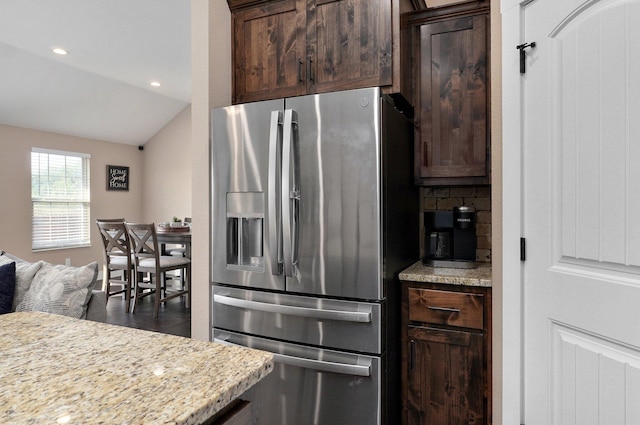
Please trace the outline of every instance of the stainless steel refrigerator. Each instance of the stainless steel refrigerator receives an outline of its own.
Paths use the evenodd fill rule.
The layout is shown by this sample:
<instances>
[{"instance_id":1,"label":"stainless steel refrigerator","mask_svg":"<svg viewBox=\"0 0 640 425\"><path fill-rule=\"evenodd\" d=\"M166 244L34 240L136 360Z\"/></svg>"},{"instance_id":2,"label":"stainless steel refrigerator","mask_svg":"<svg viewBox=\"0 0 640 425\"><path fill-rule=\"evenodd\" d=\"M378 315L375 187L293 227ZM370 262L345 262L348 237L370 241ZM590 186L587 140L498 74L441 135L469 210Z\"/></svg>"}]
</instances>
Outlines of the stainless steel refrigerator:
<instances>
[{"instance_id":1,"label":"stainless steel refrigerator","mask_svg":"<svg viewBox=\"0 0 640 425\"><path fill-rule=\"evenodd\" d=\"M274 352L276 365L272 374L241 397L252 402L253 413L261 425L354 424L396 424L400 416L399 271L419 258L417 189L413 186L413 129L410 109L401 98L381 94L377 87L238 105L212 110L211 183L211 270L212 340Z\"/></svg>"}]
</instances>

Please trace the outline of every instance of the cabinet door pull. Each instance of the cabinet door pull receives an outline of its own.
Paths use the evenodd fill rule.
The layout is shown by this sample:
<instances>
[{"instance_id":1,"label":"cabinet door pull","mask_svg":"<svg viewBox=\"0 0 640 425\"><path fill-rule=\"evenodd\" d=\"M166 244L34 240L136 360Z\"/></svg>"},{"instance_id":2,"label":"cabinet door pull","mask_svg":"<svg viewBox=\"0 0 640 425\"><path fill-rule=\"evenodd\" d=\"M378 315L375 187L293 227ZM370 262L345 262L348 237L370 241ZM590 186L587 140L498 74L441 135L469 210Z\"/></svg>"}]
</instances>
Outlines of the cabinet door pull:
<instances>
[{"instance_id":1,"label":"cabinet door pull","mask_svg":"<svg viewBox=\"0 0 640 425\"><path fill-rule=\"evenodd\" d=\"M427 308L431 310L441 312L456 313L460 313L460 309L454 308L439 307L433 306L428 306Z\"/></svg>"},{"instance_id":2,"label":"cabinet door pull","mask_svg":"<svg viewBox=\"0 0 640 425\"><path fill-rule=\"evenodd\" d=\"M415 340L412 339L410 342L410 370L412 370L414 369L415 359Z\"/></svg>"},{"instance_id":3,"label":"cabinet door pull","mask_svg":"<svg viewBox=\"0 0 640 425\"><path fill-rule=\"evenodd\" d=\"M302 70L303 62L301 58L298 58L298 78L299 82L304 82Z\"/></svg>"},{"instance_id":4,"label":"cabinet door pull","mask_svg":"<svg viewBox=\"0 0 640 425\"><path fill-rule=\"evenodd\" d=\"M312 66L313 62L310 56L308 57L307 58L307 79L312 82L314 81L313 73L312 70Z\"/></svg>"}]
</instances>

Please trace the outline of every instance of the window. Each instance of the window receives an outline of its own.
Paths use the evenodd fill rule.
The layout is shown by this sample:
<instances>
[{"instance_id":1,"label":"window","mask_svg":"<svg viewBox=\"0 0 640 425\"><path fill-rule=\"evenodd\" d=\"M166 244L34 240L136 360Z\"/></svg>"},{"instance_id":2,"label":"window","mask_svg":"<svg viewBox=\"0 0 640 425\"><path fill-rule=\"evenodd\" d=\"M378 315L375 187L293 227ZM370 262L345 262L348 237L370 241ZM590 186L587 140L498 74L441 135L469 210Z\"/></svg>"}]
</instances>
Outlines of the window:
<instances>
[{"instance_id":1,"label":"window","mask_svg":"<svg viewBox=\"0 0 640 425\"><path fill-rule=\"evenodd\" d=\"M90 246L89 218L90 214L89 155L78 153L55 151L33 148L31 155L32 196L32 250L55 249L84 246Z\"/></svg>"}]
</instances>

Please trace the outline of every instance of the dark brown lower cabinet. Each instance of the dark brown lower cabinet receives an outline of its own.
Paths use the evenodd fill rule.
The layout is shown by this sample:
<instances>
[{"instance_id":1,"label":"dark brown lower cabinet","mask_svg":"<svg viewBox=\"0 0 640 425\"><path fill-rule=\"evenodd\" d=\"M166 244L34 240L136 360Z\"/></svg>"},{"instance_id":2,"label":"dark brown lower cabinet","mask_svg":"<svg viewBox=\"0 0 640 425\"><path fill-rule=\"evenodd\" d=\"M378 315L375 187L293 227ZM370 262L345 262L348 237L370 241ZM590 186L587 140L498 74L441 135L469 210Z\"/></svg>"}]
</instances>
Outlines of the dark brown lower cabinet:
<instances>
[{"instance_id":1,"label":"dark brown lower cabinet","mask_svg":"<svg viewBox=\"0 0 640 425\"><path fill-rule=\"evenodd\" d=\"M402 372L403 376L403 425L482 425L491 423L490 369L490 289L461 287L450 285L420 284L412 282L403 282Z\"/></svg>"}]
</instances>

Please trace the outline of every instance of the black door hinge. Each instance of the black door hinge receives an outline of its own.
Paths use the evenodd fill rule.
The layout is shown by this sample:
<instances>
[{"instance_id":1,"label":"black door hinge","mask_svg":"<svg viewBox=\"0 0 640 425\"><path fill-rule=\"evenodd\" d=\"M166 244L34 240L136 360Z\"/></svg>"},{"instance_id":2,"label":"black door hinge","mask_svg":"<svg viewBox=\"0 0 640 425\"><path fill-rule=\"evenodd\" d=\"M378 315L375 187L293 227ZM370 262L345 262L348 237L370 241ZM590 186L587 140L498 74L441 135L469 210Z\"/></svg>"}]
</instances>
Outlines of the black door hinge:
<instances>
[{"instance_id":1,"label":"black door hinge","mask_svg":"<svg viewBox=\"0 0 640 425\"><path fill-rule=\"evenodd\" d=\"M533 48L537 47L535 42L530 42L532 43L524 43L516 46L516 47L519 51L520 57L520 73L525 75L526 71L526 54L525 49L531 47L529 48Z\"/></svg>"},{"instance_id":2,"label":"black door hinge","mask_svg":"<svg viewBox=\"0 0 640 425\"><path fill-rule=\"evenodd\" d=\"M526 239L522 237L520 239L520 259L521 261L525 261L526 259Z\"/></svg>"}]
</instances>

